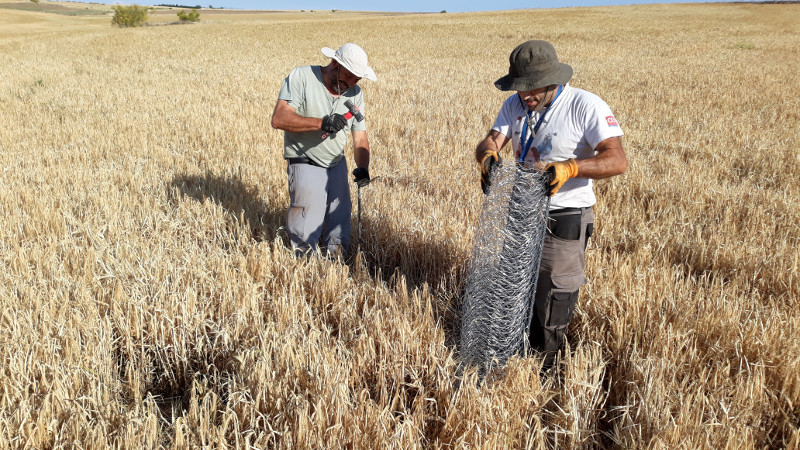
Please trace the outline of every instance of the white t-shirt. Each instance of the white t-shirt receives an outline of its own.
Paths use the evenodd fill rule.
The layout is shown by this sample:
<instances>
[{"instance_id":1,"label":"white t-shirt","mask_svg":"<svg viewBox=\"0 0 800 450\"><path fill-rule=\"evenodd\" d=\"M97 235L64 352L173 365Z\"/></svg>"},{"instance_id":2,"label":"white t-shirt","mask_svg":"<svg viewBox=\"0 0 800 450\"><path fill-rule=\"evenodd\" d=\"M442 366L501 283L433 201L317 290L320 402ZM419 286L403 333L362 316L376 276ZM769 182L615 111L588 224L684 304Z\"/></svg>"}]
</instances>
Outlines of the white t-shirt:
<instances>
[{"instance_id":1,"label":"white t-shirt","mask_svg":"<svg viewBox=\"0 0 800 450\"><path fill-rule=\"evenodd\" d=\"M595 147L602 141L611 137L618 137L624 134L609 107L598 95L566 84L557 98L549 107L531 115L530 126L526 127L526 136L521 136L526 120L528 109L516 92L504 102L492 128L511 139L513 152L520 151L533 132L532 128L538 121L541 114L545 116L534 138L525 160L526 164L532 163L537 151L543 162L562 161L572 158L579 159L589 158L595 155ZM558 209L570 207L587 207L596 204L592 180L587 178L573 178L565 182L551 200L551 209Z\"/></svg>"}]
</instances>

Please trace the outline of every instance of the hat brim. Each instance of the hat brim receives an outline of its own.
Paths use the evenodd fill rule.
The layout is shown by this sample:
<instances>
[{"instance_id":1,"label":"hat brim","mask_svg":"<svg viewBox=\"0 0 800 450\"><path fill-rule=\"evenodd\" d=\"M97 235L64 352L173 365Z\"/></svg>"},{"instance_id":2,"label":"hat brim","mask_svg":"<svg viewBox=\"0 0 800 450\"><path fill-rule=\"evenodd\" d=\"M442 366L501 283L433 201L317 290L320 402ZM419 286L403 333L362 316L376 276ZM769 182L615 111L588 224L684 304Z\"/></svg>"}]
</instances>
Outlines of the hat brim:
<instances>
[{"instance_id":1,"label":"hat brim","mask_svg":"<svg viewBox=\"0 0 800 450\"><path fill-rule=\"evenodd\" d=\"M371 81L377 81L377 77L375 73L371 67L367 66L364 73L360 75L355 73L353 74L362 78L365 78ZM353 73L353 71L349 69L346 65L342 64L343 66Z\"/></svg>"},{"instance_id":2,"label":"hat brim","mask_svg":"<svg viewBox=\"0 0 800 450\"><path fill-rule=\"evenodd\" d=\"M322 54L329 58L333 58L335 55L335 50L328 47L323 47L321 50Z\"/></svg>"},{"instance_id":3,"label":"hat brim","mask_svg":"<svg viewBox=\"0 0 800 450\"><path fill-rule=\"evenodd\" d=\"M328 47L324 47L320 50L326 57L331 58L335 60L346 69L354 75L360 78L365 78L372 81L377 81L377 77L374 71L371 67L367 66L362 74L354 70L346 63L339 59L336 55L336 50L332 49Z\"/></svg>"},{"instance_id":4,"label":"hat brim","mask_svg":"<svg viewBox=\"0 0 800 450\"><path fill-rule=\"evenodd\" d=\"M528 91L545 87L555 84L564 85L571 80L573 73L572 67L563 63L559 63L559 66L554 70L525 77L515 77L509 74L502 77L495 81L494 85L501 91Z\"/></svg>"}]
</instances>

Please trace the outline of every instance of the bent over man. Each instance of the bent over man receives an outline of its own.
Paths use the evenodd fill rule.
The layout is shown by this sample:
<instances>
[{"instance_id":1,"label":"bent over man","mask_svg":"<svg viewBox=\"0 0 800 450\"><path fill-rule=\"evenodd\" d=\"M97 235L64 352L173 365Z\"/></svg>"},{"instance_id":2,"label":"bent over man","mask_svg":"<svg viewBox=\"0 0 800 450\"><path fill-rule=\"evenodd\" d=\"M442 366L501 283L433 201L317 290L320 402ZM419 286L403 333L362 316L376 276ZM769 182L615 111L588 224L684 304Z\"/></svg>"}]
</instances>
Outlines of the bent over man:
<instances>
[{"instance_id":1,"label":"bent over man","mask_svg":"<svg viewBox=\"0 0 800 450\"><path fill-rule=\"evenodd\" d=\"M370 150L365 123L356 119L345 104L349 101L360 111L365 111L362 91L357 84L363 77L377 82L376 74L368 64L367 54L357 44L347 43L335 51L327 47L322 48L322 53L333 60L326 66L301 66L292 70L282 85L271 121L272 127L284 131L284 158L286 159L290 201L286 224L292 247L298 253L317 252L319 243L329 255L346 255L350 245L350 219L352 207L347 179L348 171L344 153L348 130L352 132L356 168L353 172L356 183L362 186L370 182L369 170Z\"/></svg>"},{"instance_id":2,"label":"bent over man","mask_svg":"<svg viewBox=\"0 0 800 450\"><path fill-rule=\"evenodd\" d=\"M549 171L553 176L547 192L551 197L548 228L544 243L529 338L532 349L544 356L543 370L550 368L566 342L566 332L577 302L580 287L585 283L585 248L593 230L593 206L596 200L593 190L593 180L623 174L628 164L620 138L623 133L609 106L597 95L568 85L574 71L570 66L559 61L552 45L544 41L531 40L516 47L509 57L509 72L494 83L502 91L516 91L503 104L492 128L485 139L477 146L475 155L480 167L482 185L485 193L491 184L491 171L499 159L499 151L511 140L515 160L519 163Z\"/></svg>"}]
</instances>

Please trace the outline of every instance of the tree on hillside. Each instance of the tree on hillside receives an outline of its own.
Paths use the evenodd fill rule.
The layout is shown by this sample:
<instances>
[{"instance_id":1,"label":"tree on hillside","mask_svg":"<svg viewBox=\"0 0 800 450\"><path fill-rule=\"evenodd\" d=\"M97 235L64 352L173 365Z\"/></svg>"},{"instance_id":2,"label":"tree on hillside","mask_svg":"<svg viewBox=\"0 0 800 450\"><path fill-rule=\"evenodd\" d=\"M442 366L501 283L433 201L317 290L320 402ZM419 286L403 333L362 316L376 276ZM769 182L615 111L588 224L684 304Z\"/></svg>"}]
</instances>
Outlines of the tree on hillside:
<instances>
[{"instance_id":1,"label":"tree on hillside","mask_svg":"<svg viewBox=\"0 0 800 450\"><path fill-rule=\"evenodd\" d=\"M187 12L184 10L178 11L177 15L181 22L198 22L200 19L200 15L199 11L194 7L191 12Z\"/></svg>"},{"instance_id":2,"label":"tree on hillside","mask_svg":"<svg viewBox=\"0 0 800 450\"><path fill-rule=\"evenodd\" d=\"M114 15L112 19L112 24L122 27L136 27L144 25L148 18L148 12L146 7L133 4L129 6L121 5L115 5L112 7L114 11Z\"/></svg>"}]
</instances>

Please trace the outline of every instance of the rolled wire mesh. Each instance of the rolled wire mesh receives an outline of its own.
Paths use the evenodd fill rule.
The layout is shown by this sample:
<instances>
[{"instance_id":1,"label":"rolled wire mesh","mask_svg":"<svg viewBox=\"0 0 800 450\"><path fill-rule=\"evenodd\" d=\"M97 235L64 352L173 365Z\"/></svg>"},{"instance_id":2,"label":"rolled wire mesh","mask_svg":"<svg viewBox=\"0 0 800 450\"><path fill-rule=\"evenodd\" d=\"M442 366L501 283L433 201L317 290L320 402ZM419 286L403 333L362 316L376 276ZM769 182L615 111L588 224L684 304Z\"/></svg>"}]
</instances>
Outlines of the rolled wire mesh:
<instances>
[{"instance_id":1,"label":"rolled wire mesh","mask_svg":"<svg viewBox=\"0 0 800 450\"><path fill-rule=\"evenodd\" d=\"M512 163L499 166L493 172L491 189L485 199L475 236L475 242L467 272L465 294L461 314L461 330L459 354L462 363L471 366L480 366L482 372L495 365L502 366L512 356L522 350L527 350L529 328L548 216L549 199L545 191L547 175L537 170L524 168Z\"/></svg>"}]
</instances>

